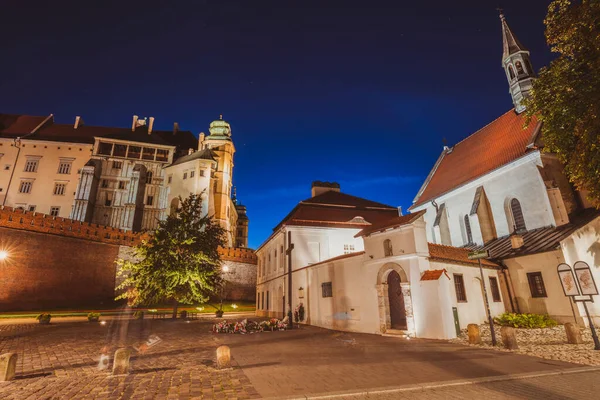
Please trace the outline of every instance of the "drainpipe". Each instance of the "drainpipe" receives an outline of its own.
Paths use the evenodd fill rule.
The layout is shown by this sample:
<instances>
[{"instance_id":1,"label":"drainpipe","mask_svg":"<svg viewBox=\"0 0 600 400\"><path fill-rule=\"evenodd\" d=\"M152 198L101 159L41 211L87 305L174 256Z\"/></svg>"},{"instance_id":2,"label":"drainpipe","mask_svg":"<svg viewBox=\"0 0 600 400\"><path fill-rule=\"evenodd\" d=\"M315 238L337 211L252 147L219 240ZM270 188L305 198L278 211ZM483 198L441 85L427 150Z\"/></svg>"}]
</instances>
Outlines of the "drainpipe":
<instances>
[{"instance_id":1,"label":"drainpipe","mask_svg":"<svg viewBox=\"0 0 600 400\"><path fill-rule=\"evenodd\" d=\"M53 114L51 114L47 117L29 133L21 137L17 137L14 141L13 146L17 148L17 153L11 173L8 184L5 196L3 200L2 206L4 207L6 203L12 181L19 157L21 148L21 139L26 138L31 135L35 133L49 120L53 118Z\"/></svg>"}]
</instances>

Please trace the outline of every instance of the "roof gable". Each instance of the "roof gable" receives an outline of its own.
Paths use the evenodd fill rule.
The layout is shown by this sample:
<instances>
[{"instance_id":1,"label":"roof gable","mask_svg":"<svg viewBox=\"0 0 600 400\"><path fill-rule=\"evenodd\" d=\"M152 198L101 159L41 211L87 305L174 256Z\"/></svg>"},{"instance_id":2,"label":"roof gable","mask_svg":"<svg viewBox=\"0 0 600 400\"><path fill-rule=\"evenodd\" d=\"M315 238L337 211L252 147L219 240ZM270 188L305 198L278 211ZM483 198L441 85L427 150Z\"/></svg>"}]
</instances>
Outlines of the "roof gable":
<instances>
[{"instance_id":1,"label":"roof gable","mask_svg":"<svg viewBox=\"0 0 600 400\"><path fill-rule=\"evenodd\" d=\"M526 117L511 110L457 144L451 149L444 150L441 159L435 166L430 178L415 199L412 208L434 199L519 158L525 155L529 151L528 146L538 130L539 124L535 116L525 129Z\"/></svg>"}]
</instances>

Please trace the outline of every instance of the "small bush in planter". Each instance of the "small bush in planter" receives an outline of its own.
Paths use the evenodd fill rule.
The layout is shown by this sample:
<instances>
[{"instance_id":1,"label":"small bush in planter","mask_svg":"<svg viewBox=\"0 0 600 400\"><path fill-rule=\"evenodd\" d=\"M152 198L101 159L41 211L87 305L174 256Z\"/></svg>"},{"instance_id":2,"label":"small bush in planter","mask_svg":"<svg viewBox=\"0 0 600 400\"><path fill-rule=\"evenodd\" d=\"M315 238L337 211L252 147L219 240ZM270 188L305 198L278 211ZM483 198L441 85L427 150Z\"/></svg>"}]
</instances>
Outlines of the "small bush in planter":
<instances>
[{"instance_id":1,"label":"small bush in planter","mask_svg":"<svg viewBox=\"0 0 600 400\"><path fill-rule=\"evenodd\" d=\"M95 322L99 321L100 315L101 315L100 313L90 312L87 316L89 322Z\"/></svg>"},{"instance_id":2,"label":"small bush in planter","mask_svg":"<svg viewBox=\"0 0 600 400\"><path fill-rule=\"evenodd\" d=\"M526 328L530 329L539 328L548 328L555 327L558 323L547 315L535 314L527 314L505 313L495 318L496 323L503 326L510 326L516 328Z\"/></svg>"},{"instance_id":3,"label":"small bush in planter","mask_svg":"<svg viewBox=\"0 0 600 400\"><path fill-rule=\"evenodd\" d=\"M39 314L36 318L38 320L40 324L49 324L51 320L51 314L47 313L41 313L43 314Z\"/></svg>"}]
</instances>

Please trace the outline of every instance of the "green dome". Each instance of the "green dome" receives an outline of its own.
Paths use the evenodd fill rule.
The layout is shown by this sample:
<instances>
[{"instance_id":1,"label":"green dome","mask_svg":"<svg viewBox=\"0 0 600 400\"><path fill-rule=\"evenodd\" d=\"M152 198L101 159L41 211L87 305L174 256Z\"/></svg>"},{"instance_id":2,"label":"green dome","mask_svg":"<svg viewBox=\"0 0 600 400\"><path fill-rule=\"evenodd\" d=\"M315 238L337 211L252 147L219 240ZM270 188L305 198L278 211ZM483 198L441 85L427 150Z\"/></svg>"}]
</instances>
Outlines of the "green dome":
<instances>
[{"instance_id":1,"label":"green dome","mask_svg":"<svg viewBox=\"0 0 600 400\"><path fill-rule=\"evenodd\" d=\"M210 136L221 136L228 137L228 139L231 135L231 128L229 124L230 123L228 123L222 119L222 115L221 115L219 120L216 120L211 123L209 128Z\"/></svg>"}]
</instances>

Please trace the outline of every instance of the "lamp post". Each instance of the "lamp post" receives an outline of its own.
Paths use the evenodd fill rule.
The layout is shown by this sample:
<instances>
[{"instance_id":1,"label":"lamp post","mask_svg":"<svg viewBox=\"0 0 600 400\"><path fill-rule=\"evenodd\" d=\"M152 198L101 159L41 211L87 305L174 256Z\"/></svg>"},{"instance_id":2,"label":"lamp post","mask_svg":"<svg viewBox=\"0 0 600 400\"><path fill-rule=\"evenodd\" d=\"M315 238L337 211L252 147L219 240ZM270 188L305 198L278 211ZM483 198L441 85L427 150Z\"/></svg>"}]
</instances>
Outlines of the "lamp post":
<instances>
[{"instance_id":1,"label":"lamp post","mask_svg":"<svg viewBox=\"0 0 600 400\"><path fill-rule=\"evenodd\" d=\"M4 250L0 250L0 261L2 261L6 260L9 256L9 255L8 251Z\"/></svg>"}]
</instances>

